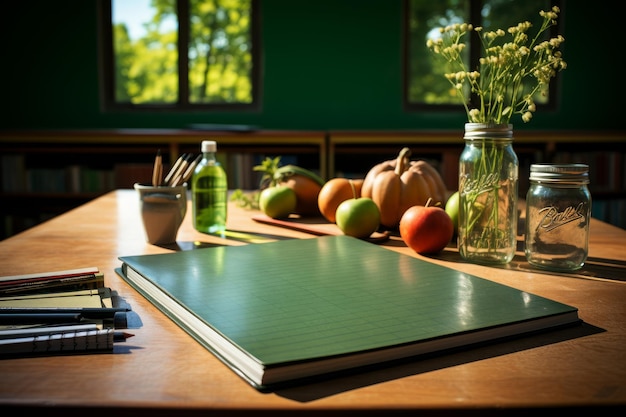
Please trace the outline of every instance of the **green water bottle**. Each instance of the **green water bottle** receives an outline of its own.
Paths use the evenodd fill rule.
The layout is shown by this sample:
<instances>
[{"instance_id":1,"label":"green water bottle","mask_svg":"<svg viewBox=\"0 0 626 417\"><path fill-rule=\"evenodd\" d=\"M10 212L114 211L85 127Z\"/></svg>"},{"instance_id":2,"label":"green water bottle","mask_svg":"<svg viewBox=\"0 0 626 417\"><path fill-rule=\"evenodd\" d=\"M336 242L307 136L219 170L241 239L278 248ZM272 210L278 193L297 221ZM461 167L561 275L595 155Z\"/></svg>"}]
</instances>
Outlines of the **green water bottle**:
<instances>
[{"instance_id":1,"label":"green water bottle","mask_svg":"<svg viewBox=\"0 0 626 417\"><path fill-rule=\"evenodd\" d=\"M202 159L197 166L194 172L192 180L192 215L194 228L200 232L214 234L223 234L226 228L227 212L227 176L222 166L216 159L216 155L217 145L215 141L203 141L201 146L202 154Z\"/></svg>"}]
</instances>

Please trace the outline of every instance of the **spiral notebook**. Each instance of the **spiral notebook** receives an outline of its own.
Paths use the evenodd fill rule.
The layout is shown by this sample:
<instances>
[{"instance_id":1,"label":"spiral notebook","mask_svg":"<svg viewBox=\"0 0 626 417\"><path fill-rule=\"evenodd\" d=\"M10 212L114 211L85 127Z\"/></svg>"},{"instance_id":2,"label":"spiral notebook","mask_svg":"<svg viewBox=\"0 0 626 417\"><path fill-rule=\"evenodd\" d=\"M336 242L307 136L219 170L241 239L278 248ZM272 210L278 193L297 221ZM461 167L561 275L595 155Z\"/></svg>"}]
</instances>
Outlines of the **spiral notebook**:
<instances>
[{"instance_id":1,"label":"spiral notebook","mask_svg":"<svg viewBox=\"0 0 626 417\"><path fill-rule=\"evenodd\" d=\"M333 374L340 371L457 348L581 322L576 308L353 238L346 236L325 236L313 238L234 246L215 247L163 254L119 257L123 265L117 269L118 274L193 337L254 387L263 390Z\"/></svg>"}]
</instances>

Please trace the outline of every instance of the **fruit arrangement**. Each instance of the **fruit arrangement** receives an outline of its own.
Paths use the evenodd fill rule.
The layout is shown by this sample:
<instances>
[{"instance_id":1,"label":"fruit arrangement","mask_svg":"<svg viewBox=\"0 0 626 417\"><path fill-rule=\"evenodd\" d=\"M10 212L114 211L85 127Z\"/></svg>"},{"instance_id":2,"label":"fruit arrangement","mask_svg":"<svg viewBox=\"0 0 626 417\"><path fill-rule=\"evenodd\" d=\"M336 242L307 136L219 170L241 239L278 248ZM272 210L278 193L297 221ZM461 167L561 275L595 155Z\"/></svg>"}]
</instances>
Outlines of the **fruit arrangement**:
<instances>
[{"instance_id":1,"label":"fruit arrangement","mask_svg":"<svg viewBox=\"0 0 626 417\"><path fill-rule=\"evenodd\" d=\"M304 216L323 216L328 222L335 223L344 234L365 239L380 230L398 230L402 239L416 253L427 254L439 252L450 242L456 230L455 218L458 211L458 199L455 192L448 201L446 187L438 171L425 160L410 160L411 153L408 148L403 148L395 159L382 162L372 167L363 179L353 179L338 177L324 181L314 173L294 165L279 166L279 158L267 159L254 170L264 172L261 182L262 187L259 197L259 208L268 216L275 219L286 218L293 214Z\"/></svg>"},{"instance_id":2,"label":"fruit arrangement","mask_svg":"<svg viewBox=\"0 0 626 417\"><path fill-rule=\"evenodd\" d=\"M256 166L252 169L263 173L260 185L261 191L258 197L258 207L268 216L274 218L287 217L291 214L310 215L320 215L317 203L319 193L325 182L318 175L311 171L292 164L280 167L280 157L275 158L266 158L261 165ZM244 195L240 192L235 194L235 198L252 207L256 206L253 202L245 201Z\"/></svg>"}]
</instances>

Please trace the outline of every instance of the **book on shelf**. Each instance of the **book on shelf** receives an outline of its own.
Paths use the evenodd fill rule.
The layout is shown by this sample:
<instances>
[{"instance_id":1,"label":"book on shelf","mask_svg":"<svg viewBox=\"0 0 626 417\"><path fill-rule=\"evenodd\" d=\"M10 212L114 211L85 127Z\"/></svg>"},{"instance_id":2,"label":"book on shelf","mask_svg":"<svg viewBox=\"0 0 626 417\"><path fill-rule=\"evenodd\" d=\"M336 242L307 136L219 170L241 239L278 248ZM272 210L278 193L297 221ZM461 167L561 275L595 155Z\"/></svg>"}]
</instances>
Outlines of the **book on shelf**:
<instances>
[{"instance_id":1,"label":"book on shelf","mask_svg":"<svg viewBox=\"0 0 626 417\"><path fill-rule=\"evenodd\" d=\"M154 163L119 163L114 165L114 181L113 179L114 188L121 188L132 189L135 183L151 183L154 166Z\"/></svg>"},{"instance_id":2,"label":"book on shelf","mask_svg":"<svg viewBox=\"0 0 626 417\"><path fill-rule=\"evenodd\" d=\"M0 155L0 163L2 179L2 192L23 192L27 189L27 184L25 164L25 158L24 154L15 154L12 153Z\"/></svg>"},{"instance_id":3,"label":"book on shelf","mask_svg":"<svg viewBox=\"0 0 626 417\"><path fill-rule=\"evenodd\" d=\"M122 265L115 271L165 314L252 386L264 390L362 367L482 343L562 326L580 323L577 308L346 236L339 235L238 246L217 247L167 253L119 257Z\"/></svg>"},{"instance_id":4,"label":"book on shelf","mask_svg":"<svg viewBox=\"0 0 626 417\"><path fill-rule=\"evenodd\" d=\"M25 161L25 154L10 154L0 157L0 175L2 179L0 191L4 192L33 193L62 193L101 192L111 190L115 188L113 169L92 168L78 164L65 165L61 163L54 167L28 166Z\"/></svg>"}]
</instances>

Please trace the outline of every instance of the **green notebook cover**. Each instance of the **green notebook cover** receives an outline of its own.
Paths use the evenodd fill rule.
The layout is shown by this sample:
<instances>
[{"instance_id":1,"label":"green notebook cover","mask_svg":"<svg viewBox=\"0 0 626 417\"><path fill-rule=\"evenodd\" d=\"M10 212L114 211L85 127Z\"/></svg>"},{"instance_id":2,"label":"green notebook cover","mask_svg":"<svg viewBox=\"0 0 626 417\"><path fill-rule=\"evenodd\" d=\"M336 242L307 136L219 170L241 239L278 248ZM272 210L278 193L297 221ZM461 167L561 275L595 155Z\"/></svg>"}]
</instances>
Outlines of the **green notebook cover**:
<instances>
[{"instance_id":1,"label":"green notebook cover","mask_svg":"<svg viewBox=\"0 0 626 417\"><path fill-rule=\"evenodd\" d=\"M346 236L326 236L238 246L225 246L162 254L119 257L123 264L118 273L149 300L253 386L260 389L295 380L468 345L579 322L576 308Z\"/></svg>"}]
</instances>

